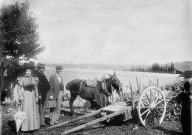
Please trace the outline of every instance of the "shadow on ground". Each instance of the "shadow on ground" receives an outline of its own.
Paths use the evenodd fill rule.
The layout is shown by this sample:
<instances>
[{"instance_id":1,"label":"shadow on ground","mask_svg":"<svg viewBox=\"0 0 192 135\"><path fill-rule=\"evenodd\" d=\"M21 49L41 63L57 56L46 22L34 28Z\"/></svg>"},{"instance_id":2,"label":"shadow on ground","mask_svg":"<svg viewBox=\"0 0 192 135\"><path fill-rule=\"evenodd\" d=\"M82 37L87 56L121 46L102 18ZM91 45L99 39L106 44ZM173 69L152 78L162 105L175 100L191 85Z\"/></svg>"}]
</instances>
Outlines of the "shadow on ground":
<instances>
[{"instance_id":1,"label":"shadow on ground","mask_svg":"<svg viewBox=\"0 0 192 135\"><path fill-rule=\"evenodd\" d=\"M167 134L174 135L184 135L182 134L184 133L173 130L167 129L160 126L156 126L158 127L153 127L153 129L156 129L162 131Z\"/></svg>"}]
</instances>

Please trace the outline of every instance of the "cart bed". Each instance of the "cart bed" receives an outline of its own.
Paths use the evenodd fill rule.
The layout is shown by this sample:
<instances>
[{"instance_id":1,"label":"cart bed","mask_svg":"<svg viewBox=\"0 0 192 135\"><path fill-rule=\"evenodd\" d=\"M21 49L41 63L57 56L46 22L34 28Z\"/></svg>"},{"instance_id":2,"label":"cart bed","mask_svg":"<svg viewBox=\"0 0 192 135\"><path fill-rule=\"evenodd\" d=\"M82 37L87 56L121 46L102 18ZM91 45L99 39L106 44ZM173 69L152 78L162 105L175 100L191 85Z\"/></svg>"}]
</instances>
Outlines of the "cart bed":
<instances>
[{"instance_id":1,"label":"cart bed","mask_svg":"<svg viewBox=\"0 0 192 135\"><path fill-rule=\"evenodd\" d=\"M103 108L102 107L102 111L110 112L114 112L127 108L127 110L131 110L133 108L130 106L125 105L127 104L114 104L107 106Z\"/></svg>"}]
</instances>

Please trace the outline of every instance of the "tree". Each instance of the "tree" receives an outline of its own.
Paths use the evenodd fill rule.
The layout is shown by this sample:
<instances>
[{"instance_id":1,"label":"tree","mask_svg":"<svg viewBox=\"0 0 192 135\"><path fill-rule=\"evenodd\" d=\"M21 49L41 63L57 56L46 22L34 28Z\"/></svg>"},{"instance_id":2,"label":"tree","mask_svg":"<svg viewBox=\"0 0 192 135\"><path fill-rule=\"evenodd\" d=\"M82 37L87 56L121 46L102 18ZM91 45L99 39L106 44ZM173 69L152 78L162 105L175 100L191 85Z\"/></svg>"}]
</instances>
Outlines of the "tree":
<instances>
[{"instance_id":1,"label":"tree","mask_svg":"<svg viewBox=\"0 0 192 135\"><path fill-rule=\"evenodd\" d=\"M11 4L6 6L5 5L1 7L0 14L0 56L1 54L0 63L0 75L1 79L0 90L0 99L1 97L2 89L4 84L3 79L3 74L6 68L8 68L12 65L16 64L20 59L28 60L31 58L35 58L36 60L36 55L40 53L46 48L40 46L39 42L38 44L39 36L37 32L38 24L37 26L36 20L29 11L30 7L30 5L28 1L24 1L26 2L20 3L16 2L15 4ZM9 58L6 57L8 56Z\"/></svg>"},{"instance_id":2,"label":"tree","mask_svg":"<svg viewBox=\"0 0 192 135\"><path fill-rule=\"evenodd\" d=\"M171 67L170 65L171 70L170 73L173 73L174 71L174 65L172 61L171 63Z\"/></svg>"},{"instance_id":3,"label":"tree","mask_svg":"<svg viewBox=\"0 0 192 135\"><path fill-rule=\"evenodd\" d=\"M152 72L159 72L160 67L159 63L156 63L152 64Z\"/></svg>"}]
</instances>

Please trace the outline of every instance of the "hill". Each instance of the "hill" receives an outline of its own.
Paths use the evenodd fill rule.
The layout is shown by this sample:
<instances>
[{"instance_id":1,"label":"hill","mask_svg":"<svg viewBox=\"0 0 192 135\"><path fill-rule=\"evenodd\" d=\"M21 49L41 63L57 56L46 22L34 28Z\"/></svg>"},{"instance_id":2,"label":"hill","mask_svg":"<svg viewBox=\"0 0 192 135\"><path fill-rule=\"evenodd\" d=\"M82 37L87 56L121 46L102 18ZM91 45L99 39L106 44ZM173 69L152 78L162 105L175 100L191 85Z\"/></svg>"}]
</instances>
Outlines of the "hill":
<instances>
[{"instance_id":1,"label":"hill","mask_svg":"<svg viewBox=\"0 0 192 135\"><path fill-rule=\"evenodd\" d=\"M125 70L130 70L132 68L137 68L141 67L144 68L148 68L152 66L150 65L117 65L101 64L86 63L78 64L74 64L58 63L47 63L46 66L49 67L55 67L57 65L61 65L65 68L76 68L93 69L98 69L113 70L115 69L120 70L127 71ZM180 70L178 71L183 71L191 69L192 71L192 61L184 61L182 62L173 62L175 69ZM170 63L164 63L166 64L161 64L164 65L170 65Z\"/></svg>"},{"instance_id":2,"label":"hill","mask_svg":"<svg viewBox=\"0 0 192 135\"><path fill-rule=\"evenodd\" d=\"M145 68L150 66L148 65L117 65L101 64L86 63L78 64L73 64L59 63L49 64L51 63L45 65L48 67L55 67L57 65L61 65L65 68L77 68L92 69L99 69L112 70L116 70L114 69L121 70L129 70L133 67L141 67Z\"/></svg>"},{"instance_id":3,"label":"hill","mask_svg":"<svg viewBox=\"0 0 192 135\"><path fill-rule=\"evenodd\" d=\"M174 65L175 69L176 69L183 72L184 71L188 70L192 70L192 61L185 61L181 62L174 62Z\"/></svg>"}]
</instances>

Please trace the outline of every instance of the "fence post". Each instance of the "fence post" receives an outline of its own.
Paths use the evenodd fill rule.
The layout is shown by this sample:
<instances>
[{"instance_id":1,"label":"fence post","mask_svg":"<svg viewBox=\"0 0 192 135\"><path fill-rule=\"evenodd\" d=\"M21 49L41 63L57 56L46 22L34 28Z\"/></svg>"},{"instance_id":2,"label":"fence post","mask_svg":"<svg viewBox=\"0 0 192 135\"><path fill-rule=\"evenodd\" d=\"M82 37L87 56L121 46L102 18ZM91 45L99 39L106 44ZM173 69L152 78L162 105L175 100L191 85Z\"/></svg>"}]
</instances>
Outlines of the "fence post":
<instances>
[{"instance_id":1,"label":"fence post","mask_svg":"<svg viewBox=\"0 0 192 135\"><path fill-rule=\"evenodd\" d=\"M157 77L157 87L159 87L159 81Z\"/></svg>"},{"instance_id":2,"label":"fence post","mask_svg":"<svg viewBox=\"0 0 192 135\"><path fill-rule=\"evenodd\" d=\"M132 109L134 109L133 96L133 89L131 84L129 80L129 82L131 93L131 97L132 105Z\"/></svg>"},{"instance_id":3,"label":"fence post","mask_svg":"<svg viewBox=\"0 0 192 135\"><path fill-rule=\"evenodd\" d=\"M136 78L137 86L139 94L140 95L141 94L140 91L140 84L138 82L137 76Z\"/></svg>"}]
</instances>

